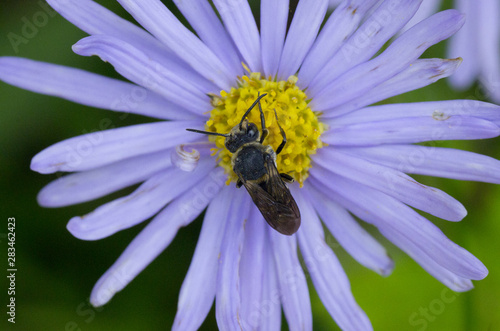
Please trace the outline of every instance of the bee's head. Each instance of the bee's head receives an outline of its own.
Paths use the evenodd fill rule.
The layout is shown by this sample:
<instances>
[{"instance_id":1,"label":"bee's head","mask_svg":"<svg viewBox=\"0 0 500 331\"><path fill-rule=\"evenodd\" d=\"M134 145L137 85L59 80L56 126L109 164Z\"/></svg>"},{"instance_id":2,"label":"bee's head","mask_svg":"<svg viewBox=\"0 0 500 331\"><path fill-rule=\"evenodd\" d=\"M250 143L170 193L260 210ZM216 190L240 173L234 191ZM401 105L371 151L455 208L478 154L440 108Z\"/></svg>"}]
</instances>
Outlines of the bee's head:
<instances>
[{"instance_id":1,"label":"bee's head","mask_svg":"<svg viewBox=\"0 0 500 331\"><path fill-rule=\"evenodd\" d=\"M233 127L229 133L225 134L214 132L205 131L194 129L185 129L189 131L211 135L221 136L225 137L225 145L229 152L234 153L242 146L248 143L253 142L258 140L260 136L260 133L256 125L256 124L249 122L246 118L249 113L255 105L259 104L259 109L261 114L261 118L263 122L264 115L261 108L260 103L260 99L261 99L268 94L265 93L261 95L259 91L259 96L248 109L243 116L239 124Z\"/></svg>"},{"instance_id":2,"label":"bee's head","mask_svg":"<svg viewBox=\"0 0 500 331\"><path fill-rule=\"evenodd\" d=\"M260 133L257 127L254 123L250 123L246 118L241 123L232 128L229 134L226 138L225 143L226 148L232 153L234 153L243 145L250 142L256 141L260 138Z\"/></svg>"}]
</instances>

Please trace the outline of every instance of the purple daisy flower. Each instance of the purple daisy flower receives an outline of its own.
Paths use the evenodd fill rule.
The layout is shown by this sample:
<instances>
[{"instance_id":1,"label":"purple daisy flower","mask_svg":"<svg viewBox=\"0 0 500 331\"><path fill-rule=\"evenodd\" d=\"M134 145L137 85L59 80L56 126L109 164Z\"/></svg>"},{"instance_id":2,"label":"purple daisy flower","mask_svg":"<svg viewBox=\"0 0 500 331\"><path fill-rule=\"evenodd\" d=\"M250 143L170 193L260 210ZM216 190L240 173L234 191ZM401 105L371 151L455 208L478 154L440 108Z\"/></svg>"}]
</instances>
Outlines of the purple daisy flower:
<instances>
[{"instance_id":1,"label":"purple daisy flower","mask_svg":"<svg viewBox=\"0 0 500 331\"><path fill-rule=\"evenodd\" d=\"M96 284L90 298L95 307L107 303L171 243L180 227L187 225L206 209L200 237L188 272L181 288L174 330L195 330L201 325L215 300L217 320L220 330L280 330L282 308L291 330L312 330L312 315L306 278L297 254L299 248L311 279L328 312L343 330L372 330L372 325L351 294L349 280L325 239L322 223L358 262L382 275L390 274L394 265L383 247L356 220L354 216L376 227L383 235L418 262L428 272L455 292L472 289L472 282L488 275L485 266L473 255L449 240L438 228L412 208L451 221L459 221L467 214L464 206L441 190L420 184L406 174L419 174L500 184L500 162L471 152L416 144L438 140L494 138L500 134L500 107L479 101L460 100L369 106L384 99L428 85L455 72L462 59L419 59L425 49L453 35L464 24L464 16L455 10L441 11L407 30L381 51L382 47L409 22L422 1L409 0L395 1L358 0L342 1L320 30L328 7L328 0L300 0L287 32L289 1L261 1L260 30L246 1L213 0L221 20L208 1L174 1L197 35L191 32L158 0L118 0L144 29L124 20L91 0L48 0L54 9L89 35L73 46L75 53L85 56L96 55L108 62L130 83L71 68L14 57L0 58L0 80L37 92L62 97L85 105L155 117L157 122L96 132L65 140L45 149L33 158L31 168L41 173L74 172L49 184L39 194L39 204L53 208L92 200L131 185L143 183L131 194L105 204L87 215L70 219L68 230L83 240L97 240L153 218ZM277 122L285 129L288 141L276 161L278 170L291 176L298 182L289 186L302 215L302 225L294 236L285 236L269 227L245 190L236 188L230 153L224 148L224 137L209 137L186 131L191 128L226 134L240 121L244 112L263 92L268 94L261 102L269 134L264 143L276 149L282 140ZM260 125L259 111L253 110L247 119Z\"/></svg>"}]
</instances>

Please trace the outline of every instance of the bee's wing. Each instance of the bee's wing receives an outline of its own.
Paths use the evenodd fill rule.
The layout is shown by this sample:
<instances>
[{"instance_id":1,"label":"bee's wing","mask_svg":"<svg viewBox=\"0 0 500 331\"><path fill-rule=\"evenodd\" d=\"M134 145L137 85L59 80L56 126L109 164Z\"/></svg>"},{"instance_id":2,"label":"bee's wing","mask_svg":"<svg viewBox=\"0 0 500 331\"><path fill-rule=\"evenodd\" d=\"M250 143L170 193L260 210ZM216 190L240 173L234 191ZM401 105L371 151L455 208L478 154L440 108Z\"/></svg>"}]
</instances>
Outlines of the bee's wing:
<instances>
[{"instance_id":1,"label":"bee's wing","mask_svg":"<svg viewBox=\"0 0 500 331\"><path fill-rule=\"evenodd\" d=\"M289 190L281 178L272 159L269 159L265 165L268 171L267 180L262 186L254 182L245 181L240 178L252 198L253 201L261 212L268 224L279 232L286 235L292 235L297 231L301 223L300 212L298 207Z\"/></svg>"}]
</instances>

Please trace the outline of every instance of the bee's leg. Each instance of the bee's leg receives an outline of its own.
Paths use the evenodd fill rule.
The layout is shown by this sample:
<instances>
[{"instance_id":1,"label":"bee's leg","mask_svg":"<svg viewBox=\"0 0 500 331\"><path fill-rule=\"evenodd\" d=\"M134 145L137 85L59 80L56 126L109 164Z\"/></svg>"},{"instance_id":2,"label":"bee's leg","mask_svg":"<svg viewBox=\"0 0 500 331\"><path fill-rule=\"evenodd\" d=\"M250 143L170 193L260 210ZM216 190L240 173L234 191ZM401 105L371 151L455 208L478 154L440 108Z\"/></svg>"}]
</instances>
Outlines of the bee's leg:
<instances>
[{"instance_id":1,"label":"bee's leg","mask_svg":"<svg viewBox=\"0 0 500 331\"><path fill-rule=\"evenodd\" d=\"M254 102L245 113L242 118L240 122L239 127L241 128L243 122L246 117L256 104L260 102L260 99L267 95L266 93L261 95L260 96L260 92L259 91L257 100L255 101Z\"/></svg>"},{"instance_id":2,"label":"bee's leg","mask_svg":"<svg viewBox=\"0 0 500 331\"><path fill-rule=\"evenodd\" d=\"M289 175L285 173L280 173L281 178L287 182L289 183L293 183L294 181L293 177L292 177Z\"/></svg>"},{"instance_id":3,"label":"bee's leg","mask_svg":"<svg viewBox=\"0 0 500 331\"><path fill-rule=\"evenodd\" d=\"M238 178L236 185L237 188L240 188L243 184L241 180L239 179Z\"/></svg>"},{"instance_id":4,"label":"bee's leg","mask_svg":"<svg viewBox=\"0 0 500 331\"><path fill-rule=\"evenodd\" d=\"M277 155L281 152L285 145L287 141L285 132L284 131L280 125L279 123L277 114L275 109L274 109L276 120L276 122L280 130L281 136L282 134L283 139L282 143L279 145L276 151L276 155Z\"/></svg>"},{"instance_id":5,"label":"bee's leg","mask_svg":"<svg viewBox=\"0 0 500 331\"><path fill-rule=\"evenodd\" d=\"M262 144L264 140L267 136L268 135L268 131L265 125L265 117L263 113L261 105L259 99L258 105L260 113L261 122L262 128L262 134L260 138L260 144ZM260 97L260 93L259 91L259 95Z\"/></svg>"}]
</instances>

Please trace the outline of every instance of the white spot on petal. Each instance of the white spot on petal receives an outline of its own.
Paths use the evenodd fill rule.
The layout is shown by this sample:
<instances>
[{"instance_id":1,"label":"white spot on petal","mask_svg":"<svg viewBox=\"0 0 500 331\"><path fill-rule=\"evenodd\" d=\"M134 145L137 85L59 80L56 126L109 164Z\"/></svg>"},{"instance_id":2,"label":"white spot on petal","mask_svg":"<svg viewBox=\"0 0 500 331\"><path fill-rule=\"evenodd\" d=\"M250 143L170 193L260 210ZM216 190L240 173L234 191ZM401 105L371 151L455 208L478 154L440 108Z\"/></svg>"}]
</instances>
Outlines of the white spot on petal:
<instances>
[{"instance_id":1,"label":"white spot on petal","mask_svg":"<svg viewBox=\"0 0 500 331\"><path fill-rule=\"evenodd\" d=\"M172 164L183 171L190 172L194 171L198 164L200 158L200 154L198 150L194 149L194 148L189 152L184 149L184 145L178 145L175 149L171 154L171 158Z\"/></svg>"}]
</instances>

